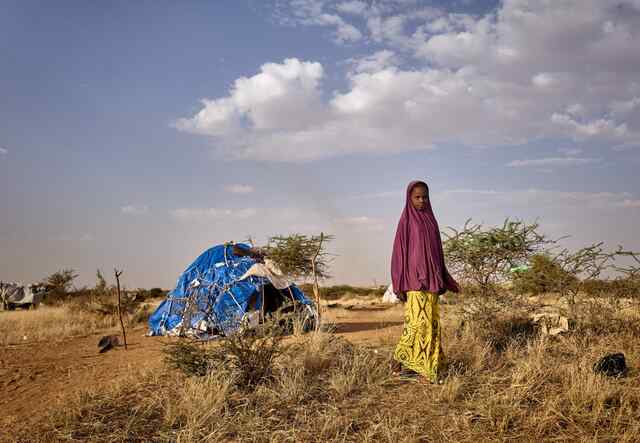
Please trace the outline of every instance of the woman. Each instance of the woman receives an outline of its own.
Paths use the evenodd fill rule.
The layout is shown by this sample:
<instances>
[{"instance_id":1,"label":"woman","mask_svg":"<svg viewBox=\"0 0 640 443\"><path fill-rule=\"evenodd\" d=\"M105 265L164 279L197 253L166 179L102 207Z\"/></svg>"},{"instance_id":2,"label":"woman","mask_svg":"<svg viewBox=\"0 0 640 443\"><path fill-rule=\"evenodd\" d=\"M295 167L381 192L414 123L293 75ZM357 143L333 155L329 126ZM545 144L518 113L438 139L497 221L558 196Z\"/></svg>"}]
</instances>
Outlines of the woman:
<instances>
[{"instance_id":1,"label":"woman","mask_svg":"<svg viewBox=\"0 0 640 443\"><path fill-rule=\"evenodd\" d=\"M439 228L431 207L427 184L421 181L414 181L409 184L406 194L406 203L398 224L392 253L391 268L393 289L405 302L405 320L403 333L397 346L394 355L397 370L403 368L414 372L426 378L431 382L436 382L443 369L444 357L442 352L438 302L438 296L448 291L459 292L458 285L445 268L443 251Z\"/></svg>"}]
</instances>

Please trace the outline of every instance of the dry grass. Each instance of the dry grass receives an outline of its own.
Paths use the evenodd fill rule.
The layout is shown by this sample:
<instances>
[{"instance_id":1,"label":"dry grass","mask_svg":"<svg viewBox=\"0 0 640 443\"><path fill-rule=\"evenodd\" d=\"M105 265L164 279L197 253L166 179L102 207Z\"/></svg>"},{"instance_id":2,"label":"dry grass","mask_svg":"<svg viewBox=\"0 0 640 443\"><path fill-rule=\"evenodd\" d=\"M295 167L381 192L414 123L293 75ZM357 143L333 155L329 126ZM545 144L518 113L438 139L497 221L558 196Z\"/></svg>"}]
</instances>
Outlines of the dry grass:
<instances>
[{"instance_id":1,"label":"dry grass","mask_svg":"<svg viewBox=\"0 0 640 443\"><path fill-rule=\"evenodd\" d=\"M66 304L58 306L42 306L35 310L0 311L0 346L19 343L26 343L47 340L54 340L78 336L85 336L102 330L119 326L117 318L113 315L104 315L79 309L76 304ZM134 315L126 317L125 321L128 326L146 322L151 309L145 304Z\"/></svg>"},{"instance_id":2,"label":"dry grass","mask_svg":"<svg viewBox=\"0 0 640 443\"><path fill-rule=\"evenodd\" d=\"M640 331L638 317L618 317L616 313L600 311L598 315L584 316L574 332L561 337L541 337L536 335L519 315L503 313L498 318L478 320L461 328L454 320L445 324L445 351L450 365L444 385L432 385L391 377L388 370L393 343L389 339L376 348L352 344L330 333L312 333L295 340L275 362L273 375L250 390L238 388L225 371L213 371L204 376L188 377L176 371L167 370L164 374L144 374L116 384L107 391L85 393L56 413L39 438L43 441L233 441L563 441L637 441L640 431ZM608 378L594 374L591 366L604 353L624 351L631 370L625 379Z\"/></svg>"},{"instance_id":3,"label":"dry grass","mask_svg":"<svg viewBox=\"0 0 640 443\"><path fill-rule=\"evenodd\" d=\"M96 316L71 310L65 306L53 307L43 306L38 309L25 311L0 311L0 346L22 342L29 342L70 337L89 334L115 325L111 319L100 318Z\"/></svg>"}]
</instances>

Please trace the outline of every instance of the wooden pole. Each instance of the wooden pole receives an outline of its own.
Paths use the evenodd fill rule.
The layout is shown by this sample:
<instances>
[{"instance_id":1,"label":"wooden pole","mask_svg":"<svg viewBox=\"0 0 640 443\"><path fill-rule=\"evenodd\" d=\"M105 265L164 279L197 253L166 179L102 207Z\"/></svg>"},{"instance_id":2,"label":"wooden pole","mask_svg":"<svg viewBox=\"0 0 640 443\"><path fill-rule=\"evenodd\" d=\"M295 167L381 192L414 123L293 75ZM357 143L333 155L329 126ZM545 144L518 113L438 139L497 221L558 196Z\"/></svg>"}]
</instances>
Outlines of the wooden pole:
<instances>
[{"instance_id":1,"label":"wooden pole","mask_svg":"<svg viewBox=\"0 0 640 443\"><path fill-rule=\"evenodd\" d=\"M122 315L121 300L121 292L119 278L122 275L123 271L119 271L114 268L114 272L117 284L117 292L118 302L117 306L118 310L118 315L122 331L123 338L125 350L127 350L127 344L125 327L123 321Z\"/></svg>"},{"instance_id":2,"label":"wooden pole","mask_svg":"<svg viewBox=\"0 0 640 443\"><path fill-rule=\"evenodd\" d=\"M316 324L316 330L320 330L321 324L321 316L320 293L318 284L317 267L316 263L319 255L321 251L322 245L324 238L324 234L321 232L317 250L312 260L312 272L314 281L313 286L314 296L316 304L317 314L318 318Z\"/></svg>"},{"instance_id":3,"label":"wooden pole","mask_svg":"<svg viewBox=\"0 0 640 443\"><path fill-rule=\"evenodd\" d=\"M264 285L262 285L261 288L261 294L262 298L261 303L261 309L260 313L261 321L263 324L265 320L264 315L265 310L264 308L265 300L265 296Z\"/></svg>"}]
</instances>

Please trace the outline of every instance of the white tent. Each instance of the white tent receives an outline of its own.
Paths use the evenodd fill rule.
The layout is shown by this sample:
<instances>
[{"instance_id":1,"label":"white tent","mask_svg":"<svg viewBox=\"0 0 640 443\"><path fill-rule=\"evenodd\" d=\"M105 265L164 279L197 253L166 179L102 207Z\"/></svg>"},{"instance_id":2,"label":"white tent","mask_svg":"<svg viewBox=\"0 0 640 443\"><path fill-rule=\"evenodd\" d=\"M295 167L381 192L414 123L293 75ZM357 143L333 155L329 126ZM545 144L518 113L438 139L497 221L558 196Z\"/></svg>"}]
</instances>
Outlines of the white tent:
<instances>
[{"instance_id":1,"label":"white tent","mask_svg":"<svg viewBox=\"0 0 640 443\"><path fill-rule=\"evenodd\" d=\"M400 301L397 295L394 293L392 285L389 285L382 298L382 302L385 303L397 303Z\"/></svg>"}]
</instances>

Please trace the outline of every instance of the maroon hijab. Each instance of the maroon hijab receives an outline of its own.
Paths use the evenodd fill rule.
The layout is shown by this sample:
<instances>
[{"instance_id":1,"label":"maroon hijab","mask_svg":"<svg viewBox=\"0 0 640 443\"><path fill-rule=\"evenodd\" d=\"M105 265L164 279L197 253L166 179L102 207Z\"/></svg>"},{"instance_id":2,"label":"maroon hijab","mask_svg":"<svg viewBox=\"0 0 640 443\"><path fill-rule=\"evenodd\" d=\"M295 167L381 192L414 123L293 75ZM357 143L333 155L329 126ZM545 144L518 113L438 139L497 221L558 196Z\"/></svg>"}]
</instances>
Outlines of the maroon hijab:
<instances>
[{"instance_id":1,"label":"maroon hijab","mask_svg":"<svg viewBox=\"0 0 640 443\"><path fill-rule=\"evenodd\" d=\"M433 213L429 197L423 210L416 209L411 202L411 192L417 185L421 185L428 189L427 185L421 181L413 181L408 186L406 194L406 203L398 224L392 253L391 272L394 292L421 291L426 291L434 293L443 293L447 291L459 292L459 286L448 272L445 266L442 244L438 224Z\"/></svg>"}]
</instances>

